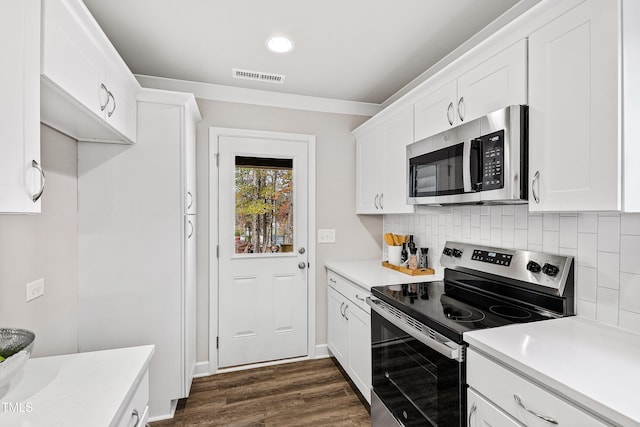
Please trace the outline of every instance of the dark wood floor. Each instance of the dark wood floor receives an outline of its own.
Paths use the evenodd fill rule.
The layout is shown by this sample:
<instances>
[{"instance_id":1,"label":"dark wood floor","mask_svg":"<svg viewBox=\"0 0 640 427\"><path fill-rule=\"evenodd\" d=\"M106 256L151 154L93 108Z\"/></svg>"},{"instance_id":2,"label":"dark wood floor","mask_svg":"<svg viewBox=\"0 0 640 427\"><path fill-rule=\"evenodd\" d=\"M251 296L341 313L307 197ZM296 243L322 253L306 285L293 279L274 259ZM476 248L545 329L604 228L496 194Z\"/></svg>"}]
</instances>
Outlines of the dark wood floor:
<instances>
[{"instance_id":1,"label":"dark wood floor","mask_svg":"<svg viewBox=\"0 0 640 427\"><path fill-rule=\"evenodd\" d=\"M370 417L367 409L332 359L326 358L216 375L194 380L189 399L181 401L173 420L153 422L150 427L217 426L275 426L279 427L320 426L370 426Z\"/></svg>"}]
</instances>

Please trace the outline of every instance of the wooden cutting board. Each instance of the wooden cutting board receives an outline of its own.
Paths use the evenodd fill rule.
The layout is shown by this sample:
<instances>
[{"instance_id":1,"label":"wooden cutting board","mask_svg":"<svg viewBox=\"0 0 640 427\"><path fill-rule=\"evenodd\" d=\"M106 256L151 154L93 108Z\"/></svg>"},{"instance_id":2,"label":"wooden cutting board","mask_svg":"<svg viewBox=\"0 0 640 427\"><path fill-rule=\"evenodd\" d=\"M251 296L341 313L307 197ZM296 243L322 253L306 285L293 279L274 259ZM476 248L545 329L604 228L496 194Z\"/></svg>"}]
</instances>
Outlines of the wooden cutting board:
<instances>
[{"instance_id":1,"label":"wooden cutting board","mask_svg":"<svg viewBox=\"0 0 640 427\"><path fill-rule=\"evenodd\" d=\"M405 274L413 276L426 275L431 275L435 274L435 270L429 268L425 268L413 270L406 268L407 267L393 265L386 261L382 261L382 266L393 270L401 272Z\"/></svg>"}]
</instances>

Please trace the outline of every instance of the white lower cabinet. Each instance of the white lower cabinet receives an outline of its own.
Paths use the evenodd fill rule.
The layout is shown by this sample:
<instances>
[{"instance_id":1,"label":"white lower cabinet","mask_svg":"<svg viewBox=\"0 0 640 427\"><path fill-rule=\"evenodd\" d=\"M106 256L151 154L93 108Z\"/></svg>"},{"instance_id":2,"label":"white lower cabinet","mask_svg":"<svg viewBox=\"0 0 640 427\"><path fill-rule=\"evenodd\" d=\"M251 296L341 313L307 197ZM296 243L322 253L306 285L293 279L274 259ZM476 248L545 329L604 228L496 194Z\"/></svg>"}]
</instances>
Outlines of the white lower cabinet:
<instances>
[{"instance_id":1,"label":"white lower cabinet","mask_svg":"<svg viewBox=\"0 0 640 427\"><path fill-rule=\"evenodd\" d=\"M525 378L515 371L505 366L501 365L473 350L469 349L467 353L467 381L469 385L467 409L467 418L471 421L470 426L483 425L480 421L485 418L487 423L494 426L511 425L518 425L511 418L529 427L557 425L587 427L608 425L594 416L572 404L564 397L547 390ZM500 419L496 411L502 412L504 423L489 421ZM472 422L477 419L477 423Z\"/></svg>"},{"instance_id":2,"label":"white lower cabinet","mask_svg":"<svg viewBox=\"0 0 640 427\"><path fill-rule=\"evenodd\" d=\"M121 417L120 420L113 424L119 427L129 427L133 426L140 427L145 426L148 419L149 386L149 373L147 368L147 370L137 387L132 397L127 404L127 408Z\"/></svg>"},{"instance_id":3,"label":"white lower cabinet","mask_svg":"<svg viewBox=\"0 0 640 427\"><path fill-rule=\"evenodd\" d=\"M368 291L344 279L332 271L328 271L328 347L367 401L370 402L371 377L371 324L370 313L364 299L370 295Z\"/></svg>"},{"instance_id":4,"label":"white lower cabinet","mask_svg":"<svg viewBox=\"0 0 640 427\"><path fill-rule=\"evenodd\" d=\"M518 427L522 425L516 421L490 402L471 389L469 389L467 393L467 427L489 426L502 427Z\"/></svg>"}]
</instances>

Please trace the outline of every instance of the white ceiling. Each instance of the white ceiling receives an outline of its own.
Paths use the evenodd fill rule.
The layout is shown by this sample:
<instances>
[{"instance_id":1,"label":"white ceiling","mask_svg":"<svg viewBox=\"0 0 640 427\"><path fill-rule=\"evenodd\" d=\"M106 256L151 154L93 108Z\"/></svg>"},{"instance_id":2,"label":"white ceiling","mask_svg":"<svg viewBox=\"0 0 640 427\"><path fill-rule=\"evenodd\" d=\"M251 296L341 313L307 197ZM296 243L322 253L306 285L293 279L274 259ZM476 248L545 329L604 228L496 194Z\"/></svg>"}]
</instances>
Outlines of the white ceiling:
<instances>
[{"instance_id":1,"label":"white ceiling","mask_svg":"<svg viewBox=\"0 0 640 427\"><path fill-rule=\"evenodd\" d=\"M517 0L192 0L83 0L132 71L136 74L361 102L380 104L519 1ZM236 68L287 75L283 85L232 79L232 68ZM265 40L272 35L287 35L295 42L295 50L286 54L274 54L265 48Z\"/></svg>"}]
</instances>

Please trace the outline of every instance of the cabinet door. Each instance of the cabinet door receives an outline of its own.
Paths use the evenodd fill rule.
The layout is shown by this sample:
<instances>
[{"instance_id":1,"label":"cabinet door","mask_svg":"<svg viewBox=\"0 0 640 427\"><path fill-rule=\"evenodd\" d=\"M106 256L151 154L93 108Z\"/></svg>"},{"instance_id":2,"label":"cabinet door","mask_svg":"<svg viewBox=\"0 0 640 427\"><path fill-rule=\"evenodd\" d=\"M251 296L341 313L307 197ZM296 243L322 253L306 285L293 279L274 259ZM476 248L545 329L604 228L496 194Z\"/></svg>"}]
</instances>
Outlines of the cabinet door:
<instances>
[{"instance_id":1,"label":"cabinet door","mask_svg":"<svg viewBox=\"0 0 640 427\"><path fill-rule=\"evenodd\" d=\"M358 137L356 141L356 212L359 214L378 213L382 213L379 203L379 199L382 192L382 169L384 166L384 136L380 129L376 128Z\"/></svg>"},{"instance_id":2,"label":"cabinet door","mask_svg":"<svg viewBox=\"0 0 640 427\"><path fill-rule=\"evenodd\" d=\"M82 2L75 0L49 0L43 2L43 29L42 72L44 79L60 90L66 93L92 113L98 118L103 118L108 98L105 79L105 62L98 42L83 23L88 17L88 12Z\"/></svg>"},{"instance_id":3,"label":"cabinet door","mask_svg":"<svg viewBox=\"0 0 640 427\"><path fill-rule=\"evenodd\" d=\"M328 287L328 346L332 353L338 360L345 369L348 369L348 332L344 310L347 303L343 296L331 287Z\"/></svg>"},{"instance_id":4,"label":"cabinet door","mask_svg":"<svg viewBox=\"0 0 640 427\"><path fill-rule=\"evenodd\" d=\"M106 69L106 86L111 94L111 98L105 110L105 120L118 132L131 142L136 142L137 122L137 96L140 86L137 81L128 68L119 57L110 57L107 62Z\"/></svg>"},{"instance_id":5,"label":"cabinet door","mask_svg":"<svg viewBox=\"0 0 640 427\"><path fill-rule=\"evenodd\" d=\"M414 104L415 142L448 129L458 123L457 113L455 111L457 90L456 87L456 80L449 83L434 90L427 94Z\"/></svg>"},{"instance_id":6,"label":"cabinet door","mask_svg":"<svg viewBox=\"0 0 640 427\"><path fill-rule=\"evenodd\" d=\"M348 325L348 353L349 367L348 372L351 378L365 398L370 404L371 374L371 322L370 315L350 302L345 310L345 315Z\"/></svg>"},{"instance_id":7,"label":"cabinet door","mask_svg":"<svg viewBox=\"0 0 640 427\"><path fill-rule=\"evenodd\" d=\"M486 400L476 393L471 389L468 389L467 394L467 427L474 427L496 426L509 427L517 427L521 425L504 412L490 402Z\"/></svg>"},{"instance_id":8,"label":"cabinet door","mask_svg":"<svg viewBox=\"0 0 640 427\"><path fill-rule=\"evenodd\" d=\"M9 0L0 3L0 56L4 64L0 69L0 115L2 119L0 129L0 213L40 213L40 201L33 202L33 197L40 189L40 174L32 166L33 161L40 162L40 101L39 86L40 30L40 0Z\"/></svg>"},{"instance_id":9,"label":"cabinet door","mask_svg":"<svg viewBox=\"0 0 640 427\"><path fill-rule=\"evenodd\" d=\"M618 132L619 98L617 9L616 2L605 0L591 0L580 4L532 34L529 39L530 137L530 163L529 170L530 188L529 207L531 211L570 211L617 210L621 209L620 190L620 164L621 150Z\"/></svg>"},{"instance_id":10,"label":"cabinet door","mask_svg":"<svg viewBox=\"0 0 640 427\"><path fill-rule=\"evenodd\" d=\"M414 213L413 205L407 205L407 198L408 193L407 184L407 169L406 146L413 142L413 112L411 108L407 108L383 124L384 146L384 153L382 169L383 182L381 195L379 199L379 204L384 213Z\"/></svg>"},{"instance_id":11,"label":"cabinet door","mask_svg":"<svg viewBox=\"0 0 640 427\"><path fill-rule=\"evenodd\" d=\"M185 123L184 147L185 169L185 177L186 187L184 205L185 212L189 214L195 214L197 206L196 205L196 122L188 117Z\"/></svg>"},{"instance_id":12,"label":"cabinet door","mask_svg":"<svg viewBox=\"0 0 640 427\"><path fill-rule=\"evenodd\" d=\"M185 372L183 396L188 397L195 371L196 363L196 215L185 215L185 240L184 263L184 326Z\"/></svg>"},{"instance_id":13,"label":"cabinet door","mask_svg":"<svg viewBox=\"0 0 640 427\"><path fill-rule=\"evenodd\" d=\"M458 78L457 85L456 115L460 122L465 122L475 119L510 105L523 105L527 103L526 58L527 60L526 39L521 41L504 50L470 70Z\"/></svg>"}]
</instances>

